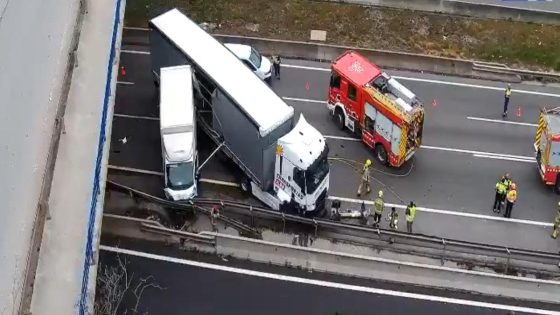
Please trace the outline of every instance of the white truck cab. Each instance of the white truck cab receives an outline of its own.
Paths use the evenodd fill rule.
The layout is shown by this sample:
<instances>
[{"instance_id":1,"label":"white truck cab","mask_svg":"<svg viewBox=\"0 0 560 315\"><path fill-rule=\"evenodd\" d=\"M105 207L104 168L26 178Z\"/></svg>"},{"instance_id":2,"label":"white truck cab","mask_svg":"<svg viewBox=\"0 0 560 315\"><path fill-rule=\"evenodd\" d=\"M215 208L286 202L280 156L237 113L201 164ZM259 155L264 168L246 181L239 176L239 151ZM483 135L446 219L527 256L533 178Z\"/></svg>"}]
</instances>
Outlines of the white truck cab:
<instances>
[{"instance_id":1,"label":"white truck cab","mask_svg":"<svg viewBox=\"0 0 560 315\"><path fill-rule=\"evenodd\" d=\"M272 64L270 60L259 53L256 49L251 46L242 44L225 43L224 45L258 76L261 80L270 81L271 77Z\"/></svg>"},{"instance_id":2,"label":"white truck cab","mask_svg":"<svg viewBox=\"0 0 560 315\"><path fill-rule=\"evenodd\" d=\"M192 78L192 71L190 66L174 66L161 68L160 73L160 125L164 180L164 191L167 198L175 201L194 199L197 193L196 177L197 161L196 130L195 121Z\"/></svg>"}]
</instances>

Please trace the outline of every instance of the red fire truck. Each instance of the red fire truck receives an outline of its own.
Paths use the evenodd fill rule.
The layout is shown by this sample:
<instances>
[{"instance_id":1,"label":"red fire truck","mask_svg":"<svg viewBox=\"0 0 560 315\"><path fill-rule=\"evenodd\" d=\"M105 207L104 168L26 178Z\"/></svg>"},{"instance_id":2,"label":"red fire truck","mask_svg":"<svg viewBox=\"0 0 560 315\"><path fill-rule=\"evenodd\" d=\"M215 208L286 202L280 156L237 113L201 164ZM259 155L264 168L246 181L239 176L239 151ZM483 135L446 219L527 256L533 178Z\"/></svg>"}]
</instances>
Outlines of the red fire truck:
<instances>
[{"instance_id":1,"label":"red fire truck","mask_svg":"<svg viewBox=\"0 0 560 315\"><path fill-rule=\"evenodd\" d=\"M336 59L331 66L331 75L327 107L333 116L335 122L341 130L347 128L361 138L366 145L372 149L380 162L395 167L399 167L406 161L410 159L421 144L425 110L423 106L417 97L409 90L364 57L354 51L347 51Z\"/></svg>"},{"instance_id":2,"label":"red fire truck","mask_svg":"<svg viewBox=\"0 0 560 315\"><path fill-rule=\"evenodd\" d=\"M543 108L540 113L534 144L539 171L544 182L548 185L554 185L555 191L560 194L560 176L558 176L560 172L560 107L555 107L557 108L549 109Z\"/></svg>"}]
</instances>

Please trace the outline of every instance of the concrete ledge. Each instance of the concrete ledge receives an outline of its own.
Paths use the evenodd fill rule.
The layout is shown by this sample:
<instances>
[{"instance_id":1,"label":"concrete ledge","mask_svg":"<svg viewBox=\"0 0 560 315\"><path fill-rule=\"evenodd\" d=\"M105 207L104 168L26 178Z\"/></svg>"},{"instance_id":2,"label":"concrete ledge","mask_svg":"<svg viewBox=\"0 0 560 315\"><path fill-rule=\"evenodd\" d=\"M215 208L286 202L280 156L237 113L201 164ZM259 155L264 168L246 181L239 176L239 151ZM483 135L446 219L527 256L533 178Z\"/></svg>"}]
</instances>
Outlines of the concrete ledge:
<instances>
[{"instance_id":1,"label":"concrete ledge","mask_svg":"<svg viewBox=\"0 0 560 315\"><path fill-rule=\"evenodd\" d=\"M390 281L395 281L417 285L469 291L496 296L505 296L515 298L553 303L558 303L558 290L560 282L556 281L532 279L441 267L398 261L375 257L362 256L283 244L269 242L222 234L202 233L216 236L216 244L215 253L262 263L295 267L344 275Z\"/></svg>"},{"instance_id":2,"label":"concrete ledge","mask_svg":"<svg viewBox=\"0 0 560 315\"><path fill-rule=\"evenodd\" d=\"M518 8L496 5L474 3L466 1L446 0L416 0L412 1L408 0L315 0L317 1L347 3L371 6L387 7L422 11L457 15L470 16L481 18L510 20L522 22L528 22L559 25L560 23L560 14L556 12L540 10Z\"/></svg>"},{"instance_id":3,"label":"concrete ledge","mask_svg":"<svg viewBox=\"0 0 560 315\"><path fill-rule=\"evenodd\" d=\"M335 59L347 50L354 50L365 56L373 62L383 68L399 69L403 69L458 76L462 76L515 83L521 82L521 78L517 74L500 72L480 71L475 69L473 61L441 57L410 53L370 49L336 45L332 45L304 42L229 35L215 34L216 38L223 42L247 44L251 45L265 55L278 54L286 58L301 59L326 62L330 62Z\"/></svg>"}]
</instances>

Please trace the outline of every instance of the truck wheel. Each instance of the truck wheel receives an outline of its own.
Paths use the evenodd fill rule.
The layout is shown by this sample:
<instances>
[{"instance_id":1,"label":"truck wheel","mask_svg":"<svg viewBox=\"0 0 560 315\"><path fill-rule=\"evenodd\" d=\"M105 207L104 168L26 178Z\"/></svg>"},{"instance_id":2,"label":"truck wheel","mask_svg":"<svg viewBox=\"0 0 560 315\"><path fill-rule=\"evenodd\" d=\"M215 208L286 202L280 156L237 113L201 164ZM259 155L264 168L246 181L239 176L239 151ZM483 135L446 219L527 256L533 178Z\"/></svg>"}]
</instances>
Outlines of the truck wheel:
<instances>
[{"instance_id":1,"label":"truck wheel","mask_svg":"<svg viewBox=\"0 0 560 315\"><path fill-rule=\"evenodd\" d=\"M378 144L375 146L375 150L376 156L378 160L381 164L386 165L388 164L388 156L386 151L383 145L382 144Z\"/></svg>"},{"instance_id":2,"label":"truck wheel","mask_svg":"<svg viewBox=\"0 0 560 315\"><path fill-rule=\"evenodd\" d=\"M240 188L245 192L250 194L251 192L251 186L250 179L246 177L241 181L240 186Z\"/></svg>"},{"instance_id":3,"label":"truck wheel","mask_svg":"<svg viewBox=\"0 0 560 315\"><path fill-rule=\"evenodd\" d=\"M344 130L345 126L345 118L343 113L341 109L337 108L335 111L335 113L334 118L336 123L340 129L340 130Z\"/></svg>"}]
</instances>

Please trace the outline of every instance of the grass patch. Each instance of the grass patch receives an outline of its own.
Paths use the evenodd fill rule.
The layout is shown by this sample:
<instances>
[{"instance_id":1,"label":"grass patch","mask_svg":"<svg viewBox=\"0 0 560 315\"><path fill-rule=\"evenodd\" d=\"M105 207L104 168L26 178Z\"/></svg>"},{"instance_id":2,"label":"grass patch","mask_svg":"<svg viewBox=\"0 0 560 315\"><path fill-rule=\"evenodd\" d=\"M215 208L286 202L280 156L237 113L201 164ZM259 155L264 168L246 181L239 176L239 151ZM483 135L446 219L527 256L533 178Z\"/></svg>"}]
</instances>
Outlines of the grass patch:
<instances>
[{"instance_id":1,"label":"grass patch","mask_svg":"<svg viewBox=\"0 0 560 315\"><path fill-rule=\"evenodd\" d=\"M173 7L179 8L197 22L216 23L219 27L214 31L220 33L308 41L311 29L327 30L327 42L350 46L411 52L450 57L476 59L504 63L514 66L543 70L553 69L560 71L560 26L546 25L498 20L486 20L426 13L404 10L377 8L304 0L127 0L126 19L127 26L146 26L148 19Z\"/></svg>"}]
</instances>

